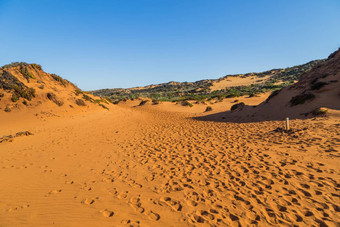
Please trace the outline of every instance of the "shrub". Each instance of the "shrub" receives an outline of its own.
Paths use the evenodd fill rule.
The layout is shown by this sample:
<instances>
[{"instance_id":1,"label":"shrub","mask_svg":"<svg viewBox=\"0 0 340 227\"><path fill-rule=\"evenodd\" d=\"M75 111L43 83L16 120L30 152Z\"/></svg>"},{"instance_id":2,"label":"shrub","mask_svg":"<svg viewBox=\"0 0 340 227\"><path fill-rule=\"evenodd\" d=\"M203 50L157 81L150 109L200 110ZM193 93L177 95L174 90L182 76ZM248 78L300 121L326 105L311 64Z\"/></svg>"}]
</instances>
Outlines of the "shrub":
<instances>
[{"instance_id":1,"label":"shrub","mask_svg":"<svg viewBox=\"0 0 340 227\"><path fill-rule=\"evenodd\" d=\"M322 88L324 86L328 84L327 82L318 82L314 84L311 86L312 91L313 90L318 90Z\"/></svg>"},{"instance_id":2,"label":"shrub","mask_svg":"<svg viewBox=\"0 0 340 227\"><path fill-rule=\"evenodd\" d=\"M11 110L7 105L6 108L3 110L6 112L11 112Z\"/></svg>"},{"instance_id":3,"label":"shrub","mask_svg":"<svg viewBox=\"0 0 340 227\"><path fill-rule=\"evenodd\" d=\"M311 113L314 115L320 115L318 116L322 115L326 115L328 111L328 109L326 108L321 107L316 109Z\"/></svg>"},{"instance_id":4,"label":"shrub","mask_svg":"<svg viewBox=\"0 0 340 227\"><path fill-rule=\"evenodd\" d=\"M148 101L149 100L142 100L139 104L139 106L141 106L145 105Z\"/></svg>"},{"instance_id":5,"label":"shrub","mask_svg":"<svg viewBox=\"0 0 340 227\"><path fill-rule=\"evenodd\" d=\"M207 106L205 112L210 111L212 111L212 107L211 106Z\"/></svg>"},{"instance_id":6,"label":"shrub","mask_svg":"<svg viewBox=\"0 0 340 227\"><path fill-rule=\"evenodd\" d=\"M4 93L1 93L0 91L0 98L3 97L4 97Z\"/></svg>"},{"instance_id":7,"label":"shrub","mask_svg":"<svg viewBox=\"0 0 340 227\"><path fill-rule=\"evenodd\" d=\"M102 104L100 104L98 105L105 109L109 110L109 108Z\"/></svg>"},{"instance_id":8,"label":"shrub","mask_svg":"<svg viewBox=\"0 0 340 227\"><path fill-rule=\"evenodd\" d=\"M27 79L28 83L30 78L32 79L35 79L35 77L28 71L27 66L23 66L21 65L19 69L19 72Z\"/></svg>"},{"instance_id":9,"label":"shrub","mask_svg":"<svg viewBox=\"0 0 340 227\"><path fill-rule=\"evenodd\" d=\"M86 106L86 102L85 104L84 100L80 99L77 99L76 102L77 105L80 106Z\"/></svg>"},{"instance_id":10,"label":"shrub","mask_svg":"<svg viewBox=\"0 0 340 227\"><path fill-rule=\"evenodd\" d=\"M83 99L87 101L94 102L94 99L87 95L83 93Z\"/></svg>"},{"instance_id":11,"label":"shrub","mask_svg":"<svg viewBox=\"0 0 340 227\"><path fill-rule=\"evenodd\" d=\"M310 93L306 93L308 94L301 94L294 97L290 100L291 106L299 105L300 104L304 104L307 100L311 100L315 98L315 95Z\"/></svg>"},{"instance_id":12,"label":"shrub","mask_svg":"<svg viewBox=\"0 0 340 227\"><path fill-rule=\"evenodd\" d=\"M182 106L186 106L193 107L193 103L192 105L189 101L185 100L186 101L182 101L181 104Z\"/></svg>"},{"instance_id":13,"label":"shrub","mask_svg":"<svg viewBox=\"0 0 340 227\"><path fill-rule=\"evenodd\" d=\"M58 82L62 84L62 85L66 87L66 86L68 83L68 81L59 76L55 74L50 74L53 79Z\"/></svg>"},{"instance_id":14,"label":"shrub","mask_svg":"<svg viewBox=\"0 0 340 227\"><path fill-rule=\"evenodd\" d=\"M55 94L50 92L51 93L47 93L47 98L52 101L59 106L62 106L64 103L62 100L58 99L56 95Z\"/></svg>"},{"instance_id":15,"label":"shrub","mask_svg":"<svg viewBox=\"0 0 340 227\"><path fill-rule=\"evenodd\" d=\"M41 89L44 89L44 85L41 85L37 88Z\"/></svg>"},{"instance_id":16,"label":"shrub","mask_svg":"<svg viewBox=\"0 0 340 227\"><path fill-rule=\"evenodd\" d=\"M160 102L157 100L152 100L152 104L154 105L158 105Z\"/></svg>"},{"instance_id":17,"label":"shrub","mask_svg":"<svg viewBox=\"0 0 340 227\"><path fill-rule=\"evenodd\" d=\"M16 102L20 99L19 98L18 94L14 93L16 94L12 94L11 100L12 102Z\"/></svg>"},{"instance_id":18,"label":"shrub","mask_svg":"<svg viewBox=\"0 0 340 227\"><path fill-rule=\"evenodd\" d=\"M42 69L41 65L33 63L32 65L31 63L32 68L36 70L42 70Z\"/></svg>"},{"instance_id":19,"label":"shrub","mask_svg":"<svg viewBox=\"0 0 340 227\"><path fill-rule=\"evenodd\" d=\"M245 105L242 101L241 103L235 104L231 107L231 111L242 110L244 107Z\"/></svg>"},{"instance_id":20,"label":"shrub","mask_svg":"<svg viewBox=\"0 0 340 227\"><path fill-rule=\"evenodd\" d=\"M79 89L75 89L75 93L77 96L83 92Z\"/></svg>"}]
</instances>

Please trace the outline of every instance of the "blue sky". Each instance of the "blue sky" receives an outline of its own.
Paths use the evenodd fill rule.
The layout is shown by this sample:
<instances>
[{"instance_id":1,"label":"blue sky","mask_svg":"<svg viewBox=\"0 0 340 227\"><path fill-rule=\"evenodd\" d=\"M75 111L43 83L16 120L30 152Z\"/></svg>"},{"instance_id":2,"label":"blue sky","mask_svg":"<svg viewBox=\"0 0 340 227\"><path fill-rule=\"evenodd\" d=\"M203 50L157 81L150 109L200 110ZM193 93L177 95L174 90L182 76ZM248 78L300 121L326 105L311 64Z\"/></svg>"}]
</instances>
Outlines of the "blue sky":
<instances>
[{"instance_id":1,"label":"blue sky","mask_svg":"<svg viewBox=\"0 0 340 227\"><path fill-rule=\"evenodd\" d=\"M229 74L264 71L269 69L287 67L326 57L340 46L340 0L242 0L238 1L218 0L114 0L107 1L79 0L0 0L0 65L16 61L41 64L46 72L55 73L73 82L85 90L105 88L132 87L171 81L193 81L210 78L216 78Z\"/></svg>"}]
</instances>

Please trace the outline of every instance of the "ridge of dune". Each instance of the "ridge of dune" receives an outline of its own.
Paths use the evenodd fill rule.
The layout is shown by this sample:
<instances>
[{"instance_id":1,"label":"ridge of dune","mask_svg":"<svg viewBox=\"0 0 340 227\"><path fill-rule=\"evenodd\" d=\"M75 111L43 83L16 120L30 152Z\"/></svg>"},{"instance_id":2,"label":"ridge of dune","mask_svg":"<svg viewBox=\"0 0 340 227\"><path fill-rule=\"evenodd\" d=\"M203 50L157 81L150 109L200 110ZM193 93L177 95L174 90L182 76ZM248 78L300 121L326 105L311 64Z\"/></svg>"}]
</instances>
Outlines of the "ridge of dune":
<instances>
[{"instance_id":1,"label":"ridge of dune","mask_svg":"<svg viewBox=\"0 0 340 227\"><path fill-rule=\"evenodd\" d=\"M36 64L29 64L22 62L6 65L0 68L0 112L23 111L34 109L52 109L55 111L73 111L77 110L82 111L92 109L98 106L105 108L110 104L106 99L97 97L91 94L81 91L77 86L65 79L55 74L50 74L43 71L40 65Z\"/></svg>"}]
</instances>

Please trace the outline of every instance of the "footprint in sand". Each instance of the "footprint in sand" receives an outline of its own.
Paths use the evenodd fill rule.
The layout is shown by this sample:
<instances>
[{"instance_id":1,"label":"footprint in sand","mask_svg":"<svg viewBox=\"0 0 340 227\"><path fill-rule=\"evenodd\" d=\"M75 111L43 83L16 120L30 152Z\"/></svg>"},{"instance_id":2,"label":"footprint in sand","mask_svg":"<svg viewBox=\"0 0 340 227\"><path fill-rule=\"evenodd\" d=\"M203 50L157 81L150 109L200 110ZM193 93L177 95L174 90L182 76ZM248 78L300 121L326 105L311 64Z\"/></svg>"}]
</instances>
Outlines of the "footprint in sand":
<instances>
[{"instance_id":1,"label":"footprint in sand","mask_svg":"<svg viewBox=\"0 0 340 227\"><path fill-rule=\"evenodd\" d=\"M174 211L181 211L182 207L182 206L179 201L174 200L169 197L162 197L161 196L160 201L166 204L171 207Z\"/></svg>"},{"instance_id":2,"label":"footprint in sand","mask_svg":"<svg viewBox=\"0 0 340 227\"><path fill-rule=\"evenodd\" d=\"M90 205L94 203L96 201L93 199L87 198L83 200L82 201L83 204Z\"/></svg>"},{"instance_id":3,"label":"footprint in sand","mask_svg":"<svg viewBox=\"0 0 340 227\"><path fill-rule=\"evenodd\" d=\"M160 215L150 210L151 211L148 211L145 213L147 217L148 216L149 219L154 221L158 221L160 219Z\"/></svg>"},{"instance_id":4,"label":"footprint in sand","mask_svg":"<svg viewBox=\"0 0 340 227\"><path fill-rule=\"evenodd\" d=\"M112 217L114 214L114 212L110 210L106 209L100 211L104 217Z\"/></svg>"}]
</instances>

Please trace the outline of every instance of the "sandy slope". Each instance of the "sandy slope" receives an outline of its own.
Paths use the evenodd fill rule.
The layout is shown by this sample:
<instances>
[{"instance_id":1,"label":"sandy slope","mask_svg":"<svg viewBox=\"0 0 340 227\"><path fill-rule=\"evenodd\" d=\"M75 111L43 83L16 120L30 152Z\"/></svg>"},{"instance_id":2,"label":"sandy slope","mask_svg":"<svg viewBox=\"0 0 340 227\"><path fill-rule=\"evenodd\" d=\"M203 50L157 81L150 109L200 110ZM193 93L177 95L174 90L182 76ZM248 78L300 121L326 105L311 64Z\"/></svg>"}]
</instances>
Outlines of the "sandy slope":
<instances>
[{"instance_id":1,"label":"sandy slope","mask_svg":"<svg viewBox=\"0 0 340 227\"><path fill-rule=\"evenodd\" d=\"M272 131L282 126L282 122L230 123L195 120L191 118L211 113L202 113L205 105L194 111L188 107L173 106L179 111L170 110L170 104L133 107L126 104L111 107L109 111L98 109L86 112L58 112L35 110L13 113L0 112L0 136L14 134L20 131L31 131L34 135L13 138L12 142L0 142L0 226L47 226L53 224L57 226L171 226L256 225L260 226L281 225L323 225L336 226L340 221L340 169L339 165L340 135L340 120L336 118L324 118L292 121L292 128L299 131L289 134Z\"/></svg>"}]
</instances>

